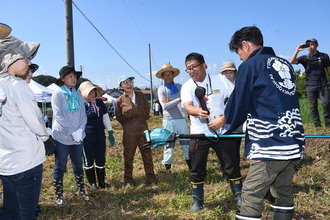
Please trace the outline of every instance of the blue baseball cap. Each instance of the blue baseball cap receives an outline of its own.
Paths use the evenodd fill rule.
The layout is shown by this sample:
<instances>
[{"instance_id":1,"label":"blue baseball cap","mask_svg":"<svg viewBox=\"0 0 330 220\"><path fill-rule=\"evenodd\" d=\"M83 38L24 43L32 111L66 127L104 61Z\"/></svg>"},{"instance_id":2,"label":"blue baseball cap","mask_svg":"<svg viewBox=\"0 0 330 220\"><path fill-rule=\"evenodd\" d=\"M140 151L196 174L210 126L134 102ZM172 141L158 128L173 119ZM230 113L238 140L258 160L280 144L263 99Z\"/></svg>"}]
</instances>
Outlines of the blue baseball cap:
<instances>
[{"instance_id":1,"label":"blue baseball cap","mask_svg":"<svg viewBox=\"0 0 330 220\"><path fill-rule=\"evenodd\" d=\"M314 38L312 38L307 40L306 39L306 43L313 42L318 45L318 41Z\"/></svg>"},{"instance_id":2,"label":"blue baseball cap","mask_svg":"<svg viewBox=\"0 0 330 220\"><path fill-rule=\"evenodd\" d=\"M127 79L131 79L132 80L136 78L132 76L123 75L121 76L120 76L118 80L119 86L121 86L121 83Z\"/></svg>"}]
</instances>

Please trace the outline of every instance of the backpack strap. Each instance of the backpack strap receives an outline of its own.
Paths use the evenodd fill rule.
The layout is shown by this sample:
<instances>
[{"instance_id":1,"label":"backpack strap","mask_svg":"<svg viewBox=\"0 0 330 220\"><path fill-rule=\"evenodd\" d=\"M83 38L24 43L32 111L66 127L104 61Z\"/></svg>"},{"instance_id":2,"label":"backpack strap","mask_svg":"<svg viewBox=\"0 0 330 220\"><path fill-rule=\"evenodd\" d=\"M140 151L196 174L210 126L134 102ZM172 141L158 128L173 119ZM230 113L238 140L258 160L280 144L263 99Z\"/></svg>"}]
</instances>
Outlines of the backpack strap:
<instances>
[{"instance_id":1,"label":"backpack strap","mask_svg":"<svg viewBox=\"0 0 330 220\"><path fill-rule=\"evenodd\" d=\"M324 53L321 53L320 51L320 57L322 64L324 68L326 67L325 58L323 57L325 57Z\"/></svg>"},{"instance_id":2,"label":"backpack strap","mask_svg":"<svg viewBox=\"0 0 330 220\"><path fill-rule=\"evenodd\" d=\"M307 54L306 57L307 58L306 62L307 60L306 65L306 80L308 81L310 77L310 71L309 73L311 63L310 54ZM325 69L326 64L325 66L325 61L324 57L325 57L324 53L320 52L318 53L320 53L320 57L322 64L322 65ZM323 77L326 75L322 75L319 77Z\"/></svg>"},{"instance_id":3,"label":"backpack strap","mask_svg":"<svg viewBox=\"0 0 330 220\"><path fill-rule=\"evenodd\" d=\"M306 56L306 62L307 60L306 65L306 69L305 67L306 73L306 80L307 82L310 78L310 62L311 64L310 56L308 53Z\"/></svg>"}]
</instances>

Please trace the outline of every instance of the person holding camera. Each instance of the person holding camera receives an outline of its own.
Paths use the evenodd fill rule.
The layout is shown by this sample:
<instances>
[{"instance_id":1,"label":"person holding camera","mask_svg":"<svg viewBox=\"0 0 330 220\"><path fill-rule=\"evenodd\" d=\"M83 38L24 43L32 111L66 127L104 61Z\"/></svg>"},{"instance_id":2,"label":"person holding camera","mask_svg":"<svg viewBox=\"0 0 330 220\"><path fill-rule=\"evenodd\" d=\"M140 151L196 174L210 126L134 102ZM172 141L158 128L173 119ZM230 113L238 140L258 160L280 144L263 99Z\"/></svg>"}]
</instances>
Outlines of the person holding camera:
<instances>
[{"instance_id":1,"label":"person holding camera","mask_svg":"<svg viewBox=\"0 0 330 220\"><path fill-rule=\"evenodd\" d=\"M323 108L323 113L325 121L325 125L328 129L330 126L330 100L328 84L328 80L326 76L326 70L330 75L330 62L328 54L317 51L318 45L318 41L314 38L313 38L306 41L306 44L300 44L295 51L290 61L291 64L301 64L304 66L306 74L306 91L311 113L312 119L316 128L321 128L321 122L318 109L318 98L320 98ZM308 48L309 52L307 55L304 55L297 58L299 52L305 49Z\"/></svg>"}]
</instances>

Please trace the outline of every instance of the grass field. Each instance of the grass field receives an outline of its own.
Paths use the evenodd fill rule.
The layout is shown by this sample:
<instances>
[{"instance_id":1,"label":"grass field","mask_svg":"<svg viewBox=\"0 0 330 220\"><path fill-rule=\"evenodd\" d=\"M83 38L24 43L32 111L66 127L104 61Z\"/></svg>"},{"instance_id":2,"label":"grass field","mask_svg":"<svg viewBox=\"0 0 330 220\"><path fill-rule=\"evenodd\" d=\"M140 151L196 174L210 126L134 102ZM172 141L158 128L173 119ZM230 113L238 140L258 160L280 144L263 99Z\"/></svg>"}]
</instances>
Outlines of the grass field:
<instances>
[{"instance_id":1,"label":"grass field","mask_svg":"<svg viewBox=\"0 0 330 220\"><path fill-rule=\"evenodd\" d=\"M126 219L169 219L197 219L233 219L237 210L229 185L223 178L218 160L212 150L209 156L207 170L208 174L205 185L205 207L200 213L193 213L189 211L192 203L189 173L181 152L177 144L175 154L175 160L172 173L167 173L161 163L163 155L163 147L153 148L153 156L155 171L159 182L157 190L145 184L145 178L141 156L137 150L134 163L134 176L135 186L127 189L123 187L123 162L122 151L123 147L121 141L122 133L121 126L114 119L113 126L115 131L116 145L107 149L107 160L106 164L107 182L113 184L111 188L90 191L86 186L88 193L92 198L90 202L84 202L77 194L70 162L68 164L68 171L65 175L64 186L64 193L65 203L64 207L57 207L54 202L55 196L52 184L52 178L54 162L54 156L49 156L44 164L44 175L40 203L42 211L39 215L38 219ZM330 219L330 152L329 139L307 139L305 156L294 178L295 211L294 219ZM315 130L311 123L305 122L306 134L330 135L330 131L325 129ZM162 117L153 116L149 121L149 130L161 126ZM241 157L242 174L244 179L248 169L248 160ZM265 199L265 208L263 214L263 219L270 219L269 202ZM241 153L243 155L243 146Z\"/></svg>"},{"instance_id":2,"label":"grass field","mask_svg":"<svg viewBox=\"0 0 330 220\"><path fill-rule=\"evenodd\" d=\"M302 116L305 125L306 124L311 124L313 123L309 108L308 100L306 99L300 99L301 116ZM324 125L323 109L321 103L319 99L318 101L318 109L320 116L321 123Z\"/></svg>"}]
</instances>

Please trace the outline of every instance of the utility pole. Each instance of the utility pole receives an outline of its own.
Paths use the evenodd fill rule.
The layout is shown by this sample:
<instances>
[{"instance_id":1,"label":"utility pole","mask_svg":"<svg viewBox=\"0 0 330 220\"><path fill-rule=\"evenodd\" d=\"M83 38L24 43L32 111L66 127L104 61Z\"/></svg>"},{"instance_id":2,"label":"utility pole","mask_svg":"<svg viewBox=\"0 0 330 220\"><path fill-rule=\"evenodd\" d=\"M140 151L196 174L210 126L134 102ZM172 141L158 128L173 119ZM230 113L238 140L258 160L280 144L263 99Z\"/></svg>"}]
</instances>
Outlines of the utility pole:
<instances>
[{"instance_id":1,"label":"utility pole","mask_svg":"<svg viewBox=\"0 0 330 220\"><path fill-rule=\"evenodd\" d=\"M74 48L73 29L72 8L72 0L64 0L65 6L65 21L66 39L66 61L68 66L70 66L75 67L74 58Z\"/></svg>"},{"instance_id":2,"label":"utility pole","mask_svg":"<svg viewBox=\"0 0 330 220\"><path fill-rule=\"evenodd\" d=\"M152 77L152 73L151 58L151 50L150 43L148 44L149 46L149 59L150 75L150 93L151 91L150 95L152 96L150 96L151 102L151 106L153 103L153 90Z\"/></svg>"}]
</instances>

